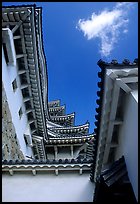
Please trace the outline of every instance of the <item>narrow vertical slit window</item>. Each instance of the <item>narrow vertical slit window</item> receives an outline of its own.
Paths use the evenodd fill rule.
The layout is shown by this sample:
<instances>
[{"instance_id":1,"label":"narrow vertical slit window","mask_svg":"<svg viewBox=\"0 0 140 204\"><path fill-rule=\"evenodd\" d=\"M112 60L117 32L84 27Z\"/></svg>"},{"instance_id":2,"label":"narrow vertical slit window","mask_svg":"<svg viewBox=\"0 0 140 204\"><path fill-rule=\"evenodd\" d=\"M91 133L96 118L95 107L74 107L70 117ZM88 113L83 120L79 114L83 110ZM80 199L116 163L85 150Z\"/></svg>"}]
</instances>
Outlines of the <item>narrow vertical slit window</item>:
<instances>
[{"instance_id":1,"label":"narrow vertical slit window","mask_svg":"<svg viewBox=\"0 0 140 204\"><path fill-rule=\"evenodd\" d=\"M28 142L27 137L24 133L24 140L26 144L27 146L28 144Z\"/></svg>"},{"instance_id":2,"label":"narrow vertical slit window","mask_svg":"<svg viewBox=\"0 0 140 204\"><path fill-rule=\"evenodd\" d=\"M12 82L13 91L15 92L17 88L17 84L16 79Z\"/></svg>"},{"instance_id":3,"label":"narrow vertical slit window","mask_svg":"<svg viewBox=\"0 0 140 204\"><path fill-rule=\"evenodd\" d=\"M19 112L19 114L20 120L23 114L22 108L20 108L18 114Z\"/></svg>"}]
</instances>

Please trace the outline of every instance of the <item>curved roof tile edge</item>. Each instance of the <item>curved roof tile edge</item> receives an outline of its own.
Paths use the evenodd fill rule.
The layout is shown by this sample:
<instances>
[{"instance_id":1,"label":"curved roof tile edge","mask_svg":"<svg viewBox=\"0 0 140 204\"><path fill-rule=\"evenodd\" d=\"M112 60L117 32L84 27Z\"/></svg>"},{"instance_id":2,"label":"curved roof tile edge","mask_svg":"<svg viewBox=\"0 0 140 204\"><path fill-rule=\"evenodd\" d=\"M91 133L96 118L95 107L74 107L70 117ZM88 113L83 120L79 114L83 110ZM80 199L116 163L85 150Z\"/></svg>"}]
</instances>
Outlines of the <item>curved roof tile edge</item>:
<instances>
[{"instance_id":1,"label":"curved roof tile edge","mask_svg":"<svg viewBox=\"0 0 140 204\"><path fill-rule=\"evenodd\" d=\"M102 69L107 67L110 68L110 67L114 69L115 68L119 67L124 68L127 66L128 67L129 65L129 68L132 68L138 65L138 58L135 58L133 62L132 63L127 59L125 59L121 62L123 63L117 63L119 62L115 59L113 59L110 63L106 62L101 59L97 62L97 65Z\"/></svg>"}]
</instances>

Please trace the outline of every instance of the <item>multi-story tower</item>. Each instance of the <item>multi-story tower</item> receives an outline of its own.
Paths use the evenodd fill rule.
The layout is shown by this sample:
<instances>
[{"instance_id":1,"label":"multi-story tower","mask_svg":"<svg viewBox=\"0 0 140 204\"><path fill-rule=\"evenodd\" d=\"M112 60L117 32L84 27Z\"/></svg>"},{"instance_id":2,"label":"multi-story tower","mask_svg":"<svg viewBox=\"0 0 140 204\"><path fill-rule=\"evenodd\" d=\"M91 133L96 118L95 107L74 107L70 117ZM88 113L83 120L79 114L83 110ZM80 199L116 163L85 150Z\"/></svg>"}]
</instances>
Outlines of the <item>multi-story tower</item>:
<instances>
[{"instance_id":1,"label":"multi-story tower","mask_svg":"<svg viewBox=\"0 0 140 204\"><path fill-rule=\"evenodd\" d=\"M137 130L138 126L137 114L138 114L138 62L137 58L132 64L127 59L120 63L113 59L111 63L107 63L101 60L98 63L101 69L98 75L101 80L98 84L100 89L97 93L98 97L97 102L98 105L95 125L97 126L94 130L95 134L89 134L89 122L79 126L75 126L75 113L66 114L65 107L61 105L59 100L48 102L48 90L47 69L42 40L42 28L41 9L33 5L30 6L5 7L2 11L2 146L3 172L8 172L12 175L17 172L31 172L36 176L36 172L49 171L54 171L57 176L60 170L66 170L71 171L78 170L81 175L83 171L88 171L91 169L90 179L95 182L97 187L96 192L95 199L105 201L105 197L109 201L108 196L114 201L122 201L122 195L125 203L129 202L130 195L128 196L127 188L131 194L130 184L131 182L136 199L138 199L138 171L137 146L138 134ZM96 184L97 179L101 176L101 191L105 190L102 197ZM35 202L38 193L34 196L34 192L31 187L27 195L23 193L22 196L25 197L32 193ZM42 195L42 190L37 182L37 191ZM9 188L7 193L12 195L13 189ZM21 179L20 186L24 187L24 179ZM106 189L110 190L106 197ZM43 188L47 186L43 181ZM38 179L44 177L43 173ZM102 184L103 179L106 185ZM46 201L46 196L42 199ZM118 160L121 156L123 159ZM108 189L103 187L109 186Z\"/></svg>"},{"instance_id":2,"label":"multi-story tower","mask_svg":"<svg viewBox=\"0 0 140 204\"><path fill-rule=\"evenodd\" d=\"M60 106L60 100L54 101L48 103L48 90L47 67L43 46L42 33L42 13L41 8L36 7L34 4L30 6L4 7L2 11L2 57L3 61L2 68L3 94L3 105L5 108L3 114L3 159L20 159L20 157L26 159L31 158L42 160L64 158L79 158L78 155L82 158L91 158L92 146L89 141L92 143L94 136L93 134L88 134L89 127L89 123L79 126L74 126L74 119L75 115L74 113L66 115L65 112L65 106ZM18 144L19 151L23 153L22 156L16 156L17 152L13 152L15 156L12 156L11 151L14 151L15 147ZM14 144L10 144L8 143L14 139ZM11 126L8 125L8 121L10 121ZM9 151L9 156L7 155L7 151ZM86 153L88 149L88 155ZM10 131L12 127L11 134Z\"/></svg>"},{"instance_id":3,"label":"multi-story tower","mask_svg":"<svg viewBox=\"0 0 140 204\"><path fill-rule=\"evenodd\" d=\"M75 117L75 113L67 114L66 113L65 106L61 106L60 104L60 100L55 100L57 101L52 101L48 103L48 108L50 116L50 120L47 122L48 140L46 140L45 144L46 150L47 148L48 157L51 156L55 159L60 158L65 158L67 154L67 158L92 158L92 145L90 145L90 141L92 143L93 137L94 139L94 134L89 134L89 124L88 122L82 125L78 126L74 126ZM53 156L49 152L54 152ZM91 153L90 155L90 151L91 149ZM62 154L65 153L64 155Z\"/></svg>"}]
</instances>

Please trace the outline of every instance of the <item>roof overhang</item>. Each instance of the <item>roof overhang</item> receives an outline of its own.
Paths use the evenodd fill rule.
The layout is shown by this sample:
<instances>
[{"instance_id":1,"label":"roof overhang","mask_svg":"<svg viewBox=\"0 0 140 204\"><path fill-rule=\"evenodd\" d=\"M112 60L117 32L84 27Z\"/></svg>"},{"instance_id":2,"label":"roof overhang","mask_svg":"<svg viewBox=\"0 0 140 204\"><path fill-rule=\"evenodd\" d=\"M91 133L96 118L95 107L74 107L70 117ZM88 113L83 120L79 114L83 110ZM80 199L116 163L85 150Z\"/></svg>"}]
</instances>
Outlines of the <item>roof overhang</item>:
<instances>
[{"instance_id":1,"label":"roof overhang","mask_svg":"<svg viewBox=\"0 0 140 204\"><path fill-rule=\"evenodd\" d=\"M107 165L110 149L112 147L116 148L118 144L116 143L112 143L113 130L115 125L122 125L123 121L116 118L116 114L120 95L120 91L122 91L123 90L125 94L130 94L133 90L133 89L137 90L138 74L138 68L137 66L133 67L134 68L128 67L115 69L112 69L109 67L106 68L104 76L104 83L102 88L103 90L102 104L100 116L99 132L98 137L98 144L96 161L94 179L95 181L97 177L101 172L102 168L106 163Z\"/></svg>"}]
</instances>

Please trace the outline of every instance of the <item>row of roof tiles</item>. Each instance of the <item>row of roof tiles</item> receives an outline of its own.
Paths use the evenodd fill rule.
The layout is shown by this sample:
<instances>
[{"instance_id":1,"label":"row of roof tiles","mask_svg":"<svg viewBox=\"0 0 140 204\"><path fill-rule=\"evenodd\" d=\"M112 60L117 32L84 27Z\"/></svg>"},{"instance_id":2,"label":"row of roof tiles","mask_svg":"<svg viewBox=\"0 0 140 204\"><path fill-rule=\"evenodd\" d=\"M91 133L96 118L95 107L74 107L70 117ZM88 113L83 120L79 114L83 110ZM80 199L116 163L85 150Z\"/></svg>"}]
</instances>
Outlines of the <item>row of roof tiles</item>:
<instances>
[{"instance_id":1,"label":"row of roof tiles","mask_svg":"<svg viewBox=\"0 0 140 204\"><path fill-rule=\"evenodd\" d=\"M107 67L110 68L108 67L112 68L121 67L122 68L127 66L132 67L136 65L138 65L138 58L135 58L133 62L131 62L127 59L125 59L121 62L123 63L119 63L116 59L114 59L110 62L109 63L104 61L100 59L97 63L97 65L101 68Z\"/></svg>"},{"instance_id":2,"label":"row of roof tiles","mask_svg":"<svg viewBox=\"0 0 140 204\"><path fill-rule=\"evenodd\" d=\"M46 161L42 160L35 160L37 159L31 160L14 160L16 161L12 160L4 160L2 161L2 165L21 165L26 164L24 165L37 164L44 164L42 165L47 164L71 164L86 163L92 163L92 160L90 159L85 159L87 158L83 159L80 158L76 159L62 159L54 160L56 159L51 160L47 159Z\"/></svg>"},{"instance_id":3,"label":"row of roof tiles","mask_svg":"<svg viewBox=\"0 0 140 204\"><path fill-rule=\"evenodd\" d=\"M51 140L53 139L49 140L47 140L46 144L45 142L46 146L48 143L49 145L53 144L57 145L56 144L60 145L58 144L75 144L84 143L91 140L92 139L88 137L86 138L74 139L70 139L67 137L66 136L65 140L61 138L55 139Z\"/></svg>"}]
</instances>

